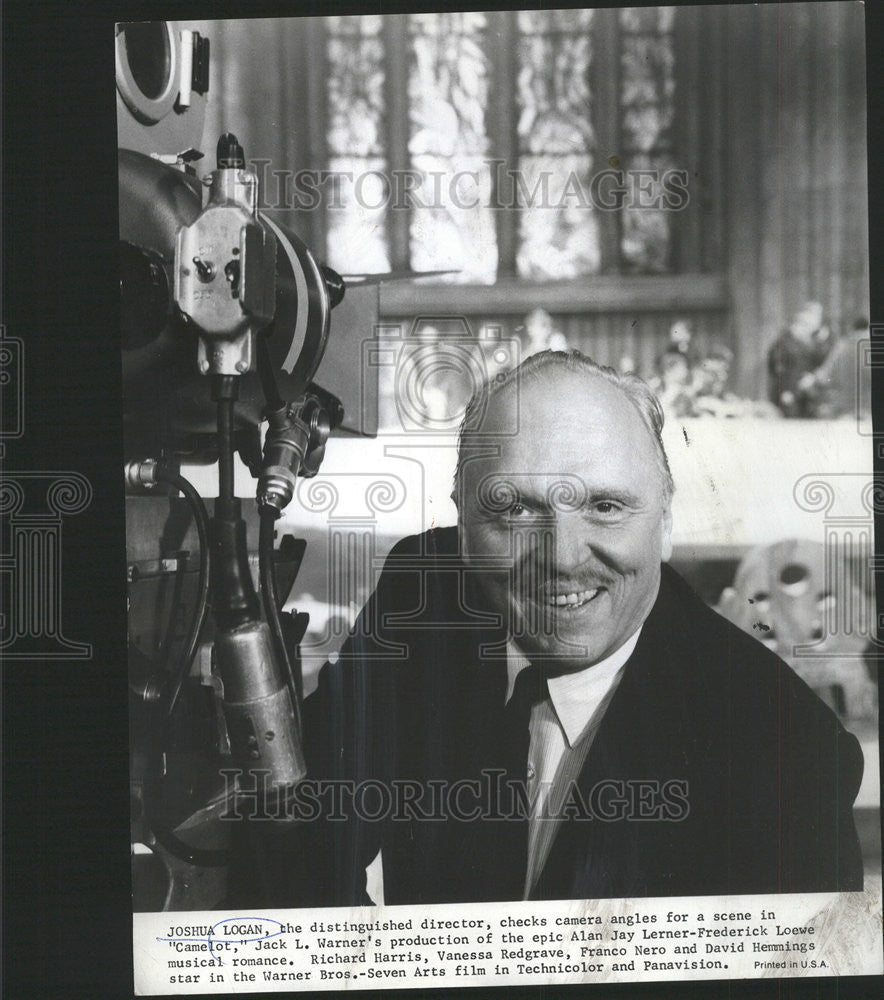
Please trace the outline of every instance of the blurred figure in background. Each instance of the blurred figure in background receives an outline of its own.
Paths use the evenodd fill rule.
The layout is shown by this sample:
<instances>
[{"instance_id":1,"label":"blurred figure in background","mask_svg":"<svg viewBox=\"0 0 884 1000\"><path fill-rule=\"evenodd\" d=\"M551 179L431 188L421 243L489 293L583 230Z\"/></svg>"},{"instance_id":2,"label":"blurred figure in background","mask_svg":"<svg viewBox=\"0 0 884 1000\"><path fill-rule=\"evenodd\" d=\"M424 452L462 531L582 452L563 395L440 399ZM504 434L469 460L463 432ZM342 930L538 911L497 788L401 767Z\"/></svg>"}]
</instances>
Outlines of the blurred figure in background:
<instances>
[{"instance_id":1,"label":"blurred figure in background","mask_svg":"<svg viewBox=\"0 0 884 1000\"><path fill-rule=\"evenodd\" d=\"M694 416L695 376L696 353L693 347L693 325L690 319L678 318L671 325L666 346L655 362L655 373L648 379L667 415L675 419Z\"/></svg>"},{"instance_id":2,"label":"blurred figure in background","mask_svg":"<svg viewBox=\"0 0 884 1000\"><path fill-rule=\"evenodd\" d=\"M824 320L823 308L819 302L808 301L795 315L789 327L783 331L771 347L768 354L769 398L786 417L807 418L816 417L817 397L814 374L826 359L832 346L831 330Z\"/></svg>"},{"instance_id":3,"label":"blurred figure in background","mask_svg":"<svg viewBox=\"0 0 884 1000\"><path fill-rule=\"evenodd\" d=\"M860 317L854 323L851 331L836 342L827 358L814 374L813 388L817 398L817 415L826 418L855 417L859 420L869 420L871 416L871 360L865 351L870 349L870 332L868 318Z\"/></svg>"},{"instance_id":4,"label":"blurred figure in background","mask_svg":"<svg viewBox=\"0 0 884 1000\"><path fill-rule=\"evenodd\" d=\"M657 377L650 382L658 397L666 415L676 419L693 416L694 412L693 398L694 394L693 371L687 354L679 350L677 346L671 344L658 358L656 363Z\"/></svg>"},{"instance_id":5,"label":"blurred figure in background","mask_svg":"<svg viewBox=\"0 0 884 1000\"><path fill-rule=\"evenodd\" d=\"M526 316L524 329L527 336L523 358L548 350L564 351L568 349L569 345L564 335L555 328L552 318L548 312L541 308L537 308Z\"/></svg>"},{"instance_id":6,"label":"blurred figure in background","mask_svg":"<svg viewBox=\"0 0 884 1000\"><path fill-rule=\"evenodd\" d=\"M693 415L729 418L762 418L779 417L779 410L766 401L746 399L728 389L734 358L733 350L722 344L712 343L706 355L694 367L693 396Z\"/></svg>"},{"instance_id":7,"label":"blurred figure in background","mask_svg":"<svg viewBox=\"0 0 884 1000\"><path fill-rule=\"evenodd\" d=\"M693 336L693 322L689 319L679 317L672 325L669 332L669 340L667 349L676 350L687 358L690 364L694 359L694 351L692 346Z\"/></svg>"},{"instance_id":8,"label":"blurred figure in background","mask_svg":"<svg viewBox=\"0 0 884 1000\"><path fill-rule=\"evenodd\" d=\"M712 344L707 354L695 367L693 385L695 415L736 416L738 412L733 412L733 404L737 404L736 409L741 409L741 400L734 394L727 390L734 355L730 349L720 344Z\"/></svg>"}]
</instances>

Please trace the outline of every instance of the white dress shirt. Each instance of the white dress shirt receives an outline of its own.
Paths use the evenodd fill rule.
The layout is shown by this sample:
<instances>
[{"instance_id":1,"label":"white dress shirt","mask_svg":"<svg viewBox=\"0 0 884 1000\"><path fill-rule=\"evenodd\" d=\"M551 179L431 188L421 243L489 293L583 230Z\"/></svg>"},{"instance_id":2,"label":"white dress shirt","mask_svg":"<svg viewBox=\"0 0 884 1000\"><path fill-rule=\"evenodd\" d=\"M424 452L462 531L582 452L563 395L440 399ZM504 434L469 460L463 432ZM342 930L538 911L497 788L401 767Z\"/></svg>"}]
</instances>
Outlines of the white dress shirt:
<instances>
[{"instance_id":1,"label":"white dress shirt","mask_svg":"<svg viewBox=\"0 0 884 1000\"><path fill-rule=\"evenodd\" d=\"M533 706L530 719L530 742L528 758L529 844L524 899L528 897L544 865L560 821L555 815L561 804L555 797L565 796L571 780L577 778L608 704L619 682L624 665L634 650L641 631L641 626L624 644L602 661L578 672L548 678L549 697ZM506 701L511 697L518 673L529 665L529 660L511 640L507 655L508 683ZM552 817L549 815L551 793L553 797Z\"/></svg>"}]
</instances>

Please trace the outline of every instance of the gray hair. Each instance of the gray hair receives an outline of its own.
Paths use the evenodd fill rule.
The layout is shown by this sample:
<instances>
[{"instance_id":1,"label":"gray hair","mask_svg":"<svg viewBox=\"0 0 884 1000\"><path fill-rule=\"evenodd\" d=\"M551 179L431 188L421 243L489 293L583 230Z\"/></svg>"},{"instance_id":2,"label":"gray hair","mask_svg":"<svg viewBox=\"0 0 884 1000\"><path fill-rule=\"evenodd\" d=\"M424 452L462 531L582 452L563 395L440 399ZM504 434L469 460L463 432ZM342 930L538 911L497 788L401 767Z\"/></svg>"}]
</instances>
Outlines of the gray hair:
<instances>
[{"instance_id":1,"label":"gray hair","mask_svg":"<svg viewBox=\"0 0 884 1000\"><path fill-rule=\"evenodd\" d=\"M635 408L654 440L666 503L671 500L675 487L662 439L664 413L661 404L651 388L642 378L633 374L623 374L610 367L598 364L578 350L571 349L567 351L546 350L533 355L514 368L487 379L474 393L465 409L458 436L458 455L454 481L455 499L458 499L466 458L465 453L470 437L478 433L489 403L496 396L512 384L524 380L540 381L550 371L561 370L586 373L602 378L622 391Z\"/></svg>"}]
</instances>

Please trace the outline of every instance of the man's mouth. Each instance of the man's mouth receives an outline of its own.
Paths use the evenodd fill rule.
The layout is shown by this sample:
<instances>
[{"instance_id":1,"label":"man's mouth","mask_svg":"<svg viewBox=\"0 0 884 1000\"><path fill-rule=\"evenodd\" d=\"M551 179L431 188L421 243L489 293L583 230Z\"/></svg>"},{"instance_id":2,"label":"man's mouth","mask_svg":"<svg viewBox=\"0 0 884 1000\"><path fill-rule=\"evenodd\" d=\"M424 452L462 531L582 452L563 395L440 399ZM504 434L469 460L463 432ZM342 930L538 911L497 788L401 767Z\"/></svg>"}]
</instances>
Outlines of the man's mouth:
<instances>
[{"instance_id":1,"label":"man's mouth","mask_svg":"<svg viewBox=\"0 0 884 1000\"><path fill-rule=\"evenodd\" d=\"M545 598L545 603L550 607L560 608L571 610L582 606L590 602L600 593L602 588L593 588L593 589L565 592L550 595Z\"/></svg>"}]
</instances>

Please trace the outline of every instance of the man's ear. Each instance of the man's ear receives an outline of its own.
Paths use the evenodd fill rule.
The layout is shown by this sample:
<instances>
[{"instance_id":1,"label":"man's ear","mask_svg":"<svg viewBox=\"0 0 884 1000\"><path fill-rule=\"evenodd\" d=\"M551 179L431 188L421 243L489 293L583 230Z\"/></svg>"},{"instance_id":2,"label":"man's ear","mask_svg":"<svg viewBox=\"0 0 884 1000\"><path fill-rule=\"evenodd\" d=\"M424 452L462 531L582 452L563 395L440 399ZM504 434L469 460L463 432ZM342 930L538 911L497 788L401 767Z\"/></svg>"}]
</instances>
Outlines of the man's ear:
<instances>
[{"instance_id":1,"label":"man's ear","mask_svg":"<svg viewBox=\"0 0 884 1000\"><path fill-rule=\"evenodd\" d=\"M671 537L672 531L672 518L671 507L668 505L663 514L661 522L661 537L662 561L668 562L672 555L673 550Z\"/></svg>"}]
</instances>

